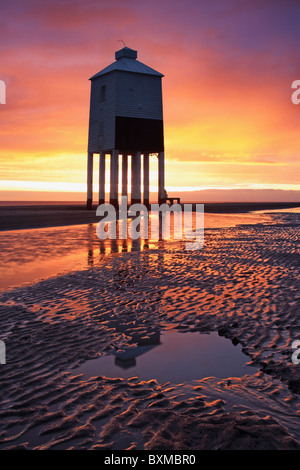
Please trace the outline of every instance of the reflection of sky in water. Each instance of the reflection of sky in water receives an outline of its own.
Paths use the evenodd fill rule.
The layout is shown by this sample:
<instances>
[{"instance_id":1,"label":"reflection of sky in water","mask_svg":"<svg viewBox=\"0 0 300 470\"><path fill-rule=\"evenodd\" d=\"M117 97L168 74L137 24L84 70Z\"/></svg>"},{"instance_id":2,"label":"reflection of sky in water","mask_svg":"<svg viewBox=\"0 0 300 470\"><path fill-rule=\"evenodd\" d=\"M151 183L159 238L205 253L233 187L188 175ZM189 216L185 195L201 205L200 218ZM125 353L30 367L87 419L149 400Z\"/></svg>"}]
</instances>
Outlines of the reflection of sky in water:
<instances>
[{"instance_id":1,"label":"reflection of sky in water","mask_svg":"<svg viewBox=\"0 0 300 470\"><path fill-rule=\"evenodd\" d=\"M0 248L1 252L0 269L0 287L5 288L15 286L79 269L84 269L101 261L102 255L151 249L162 247L158 242L159 234L158 216L152 216L149 226L154 223L154 230L149 240L143 239L132 240L131 238L114 240L108 239L100 241L96 234L96 224L11 231L0 232ZM223 227L227 227L244 224L269 222L270 218L262 214L204 214L204 229ZM183 233L189 238L192 228L190 214L185 221L188 229L184 232L180 225L175 225L178 229L173 232L172 225L173 220L171 216L171 239L181 239ZM129 234L131 220L128 220ZM198 227L193 226L193 230ZM166 240L170 237L166 236Z\"/></svg>"},{"instance_id":2,"label":"reflection of sky in water","mask_svg":"<svg viewBox=\"0 0 300 470\"><path fill-rule=\"evenodd\" d=\"M119 377L126 378L137 376L142 380L156 379L160 382L167 382L178 383L200 379L213 376L218 378L239 377L257 372L254 367L246 366L248 360L247 356L242 353L240 345L234 346L231 341L214 333L207 334L191 333L182 333L170 331L160 335L160 342L156 340L153 344L134 346L128 350L109 356L103 356L99 358L87 361L77 368L70 371L73 375L82 374L84 379L96 376Z\"/></svg>"}]
</instances>

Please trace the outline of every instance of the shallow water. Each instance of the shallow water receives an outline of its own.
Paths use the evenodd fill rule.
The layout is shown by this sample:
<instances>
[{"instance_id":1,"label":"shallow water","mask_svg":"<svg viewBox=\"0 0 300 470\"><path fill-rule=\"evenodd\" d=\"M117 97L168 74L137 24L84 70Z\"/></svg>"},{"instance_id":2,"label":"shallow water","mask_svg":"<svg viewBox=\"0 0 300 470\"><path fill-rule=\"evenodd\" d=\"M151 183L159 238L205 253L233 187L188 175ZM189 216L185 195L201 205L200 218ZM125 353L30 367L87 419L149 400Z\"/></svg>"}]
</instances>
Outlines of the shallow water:
<instances>
[{"instance_id":1,"label":"shallow water","mask_svg":"<svg viewBox=\"0 0 300 470\"><path fill-rule=\"evenodd\" d=\"M231 341L214 333L206 334L168 331L161 334L157 333L144 344L133 347L122 352L117 352L113 355L103 356L86 362L70 372L75 375L82 374L84 379L96 376L105 376L111 378L121 377L126 378L137 376L142 380L155 379L162 383L169 381L173 383L179 383L202 379L207 377L228 378L254 374L258 369L247 365L247 356L242 353L239 343L235 346Z\"/></svg>"},{"instance_id":2,"label":"shallow water","mask_svg":"<svg viewBox=\"0 0 300 470\"><path fill-rule=\"evenodd\" d=\"M100 240L96 234L97 223L96 224L80 225L24 230L6 231L0 232L0 249L1 253L0 268L0 289L14 287L70 272L76 270L81 270L93 266L99 262L103 256L113 253L140 251L157 248L158 234L154 233L149 240L142 239L134 240L130 238L123 240L116 240L112 239ZM271 223L271 217L263 214L248 213L250 214L204 214L204 229L212 229L222 227L232 227L243 224ZM171 232L171 241L175 234ZM168 242L168 238L162 242Z\"/></svg>"}]
</instances>

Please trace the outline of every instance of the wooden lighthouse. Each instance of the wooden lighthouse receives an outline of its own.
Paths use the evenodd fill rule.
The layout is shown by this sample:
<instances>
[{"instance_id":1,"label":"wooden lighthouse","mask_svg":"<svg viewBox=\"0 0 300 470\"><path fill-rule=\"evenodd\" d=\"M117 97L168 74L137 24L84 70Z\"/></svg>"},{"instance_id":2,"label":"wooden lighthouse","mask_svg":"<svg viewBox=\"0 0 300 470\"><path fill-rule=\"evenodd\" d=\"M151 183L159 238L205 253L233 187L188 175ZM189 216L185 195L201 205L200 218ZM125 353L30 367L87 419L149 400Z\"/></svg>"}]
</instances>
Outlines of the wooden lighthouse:
<instances>
[{"instance_id":1,"label":"wooden lighthouse","mask_svg":"<svg viewBox=\"0 0 300 470\"><path fill-rule=\"evenodd\" d=\"M149 207L149 154L157 154L158 160L158 203L164 202L166 195L164 185L165 178L163 117L162 96L162 85L161 80L163 75L137 60L137 51L125 47L115 53L115 62L105 68L91 78L90 116L89 123L88 152L87 179L87 208L92 208L93 192L93 160L94 154L99 154L99 204L105 203L105 156L110 155L110 203L117 207L118 203L119 171L119 155L122 159L122 196L127 196L128 180L128 156L131 156L131 204L142 202ZM143 202L141 196L141 180L143 176ZM141 161L143 157L143 175L141 175Z\"/></svg>"}]
</instances>

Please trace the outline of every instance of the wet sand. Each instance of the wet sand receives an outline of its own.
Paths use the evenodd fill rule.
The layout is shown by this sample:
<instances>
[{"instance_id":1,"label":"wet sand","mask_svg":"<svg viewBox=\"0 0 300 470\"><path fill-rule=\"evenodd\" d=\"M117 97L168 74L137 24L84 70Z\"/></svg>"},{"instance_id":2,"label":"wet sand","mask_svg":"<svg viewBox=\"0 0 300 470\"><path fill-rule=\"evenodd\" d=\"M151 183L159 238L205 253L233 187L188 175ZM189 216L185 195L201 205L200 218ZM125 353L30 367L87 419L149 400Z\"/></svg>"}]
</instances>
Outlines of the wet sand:
<instances>
[{"instance_id":1,"label":"wet sand","mask_svg":"<svg viewBox=\"0 0 300 470\"><path fill-rule=\"evenodd\" d=\"M300 339L299 294L299 237L300 213L273 215L271 223L206 230L204 248L189 253L181 241L157 241L131 251L110 249L104 254L99 246L82 239L88 261L85 265L26 284L3 289L0 295L1 340L6 342L6 365L1 365L0 449L145 449L149 450L242 449L300 449L299 413L300 409L300 365L291 363L292 342ZM216 332L233 343L241 345L247 361L259 370L254 374L223 379L209 377L182 383L161 382L155 379L142 380L134 376L130 378L95 376L87 379L74 371L88 360L130 349L157 331L164 332L171 330L195 334ZM51 249L46 247L40 259L51 255ZM69 247L58 237L61 252Z\"/></svg>"},{"instance_id":2,"label":"wet sand","mask_svg":"<svg viewBox=\"0 0 300 470\"><path fill-rule=\"evenodd\" d=\"M92 210L86 210L85 205L68 204L50 205L36 205L0 205L0 230L13 230L60 226L76 225L92 223L96 223L100 220L96 215L96 210L97 206L95 205ZM300 203L205 203L205 213L233 214L244 213L261 210L269 210L299 207Z\"/></svg>"}]
</instances>

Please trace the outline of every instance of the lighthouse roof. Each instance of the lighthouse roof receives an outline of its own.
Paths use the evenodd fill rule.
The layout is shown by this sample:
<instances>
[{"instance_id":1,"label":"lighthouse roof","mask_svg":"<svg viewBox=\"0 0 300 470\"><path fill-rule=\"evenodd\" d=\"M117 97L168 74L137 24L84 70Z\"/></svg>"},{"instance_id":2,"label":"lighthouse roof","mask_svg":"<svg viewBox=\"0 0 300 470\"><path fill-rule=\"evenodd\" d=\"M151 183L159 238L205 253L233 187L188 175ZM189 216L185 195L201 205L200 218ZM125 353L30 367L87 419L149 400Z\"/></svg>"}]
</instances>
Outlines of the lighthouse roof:
<instances>
[{"instance_id":1,"label":"lighthouse roof","mask_svg":"<svg viewBox=\"0 0 300 470\"><path fill-rule=\"evenodd\" d=\"M125 47L115 52L115 56L116 60L111 64L90 78L92 80L98 77L113 71L123 71L135 73L140 74L154 75L155 76L162 77L164 75L137 60L137 51L134 50L127 47Z\"/></svg>"}]
</instances>

